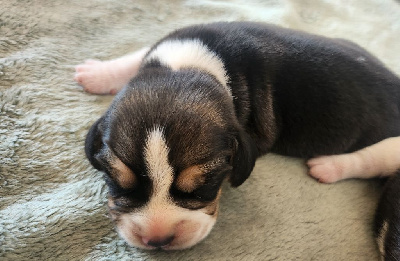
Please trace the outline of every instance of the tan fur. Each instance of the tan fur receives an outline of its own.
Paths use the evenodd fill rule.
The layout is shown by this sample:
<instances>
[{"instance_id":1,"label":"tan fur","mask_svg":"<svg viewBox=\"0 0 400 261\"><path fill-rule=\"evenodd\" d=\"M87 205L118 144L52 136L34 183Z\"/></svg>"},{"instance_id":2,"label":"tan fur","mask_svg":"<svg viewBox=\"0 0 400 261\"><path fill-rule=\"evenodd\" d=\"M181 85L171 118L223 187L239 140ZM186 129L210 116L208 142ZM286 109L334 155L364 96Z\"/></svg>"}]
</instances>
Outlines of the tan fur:
<instances>
[{"instance_id":1,"label":"tan fur","mask_svg":"<svg viewBox=\"0 0 400 261\"><path fill-rule=\"evenodd\" d=\"M118 183L122 188L129 188L133 187L136 181L136 178L132 170L127 167L120 159L116 158L112 160L111 165L112 169L114 170L112 174Z\"/></svg>"},{"instance_id":2,"label":"tan fur","mask_svg":"<svg viewBox=\"0 0 400 261\"><path fill-rule=\"evenodd\" d=\"M192 166L187 168L180 173L176 181L176 184L177 188L184 192L190 193L191 192L195 190L200 184L204 183L205 179L203 171L201 167L196 165L197 166Z\"/></svg>"},{"instance_id":3,"label":"tan fur","mask_svg":"<svg viewBox=\"0 0 400 261\"><path fill-rule=\"evenodd\" d=\"M218 211L219 201L221 194L222 190L220 189L215 200L211 202L208 206L204 208L206 214L216 217L218 215Z\"/></svg>"}]
</instances>

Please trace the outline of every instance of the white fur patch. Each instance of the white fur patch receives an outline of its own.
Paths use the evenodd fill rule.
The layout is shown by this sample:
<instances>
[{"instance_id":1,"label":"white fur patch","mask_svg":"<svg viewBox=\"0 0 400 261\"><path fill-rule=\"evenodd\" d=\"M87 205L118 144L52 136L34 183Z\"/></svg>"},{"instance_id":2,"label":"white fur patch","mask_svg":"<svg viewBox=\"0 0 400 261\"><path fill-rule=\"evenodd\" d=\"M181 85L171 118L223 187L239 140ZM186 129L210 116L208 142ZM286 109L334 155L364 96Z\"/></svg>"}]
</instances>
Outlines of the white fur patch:
<instances>
[{"instance_id":1,"label":"white fur patch","mask_svg":"<svg viewBox=\"0 0 400 261\"><path fill-rule=\"evenodd\" d=\"M144 151L144 155L147 166L148 175L153 184L152 194L149 201L144 207L130 213L123 214L119 216L119 221L117 224L118 232L129 244L143 248L151 248L146 244L150 240L174 236L174 240L167 246L163 247L165 249L180 249L192 246L207 236L215 223L217 217L206 214L202 209L194 211L182 208L173 203L169 193L174 178L173 169L168 160L169 149L165 140L162 128L156 126L148 135Z\"/></svg>"},{"instance_id":2,"label":"white fur patch","mask_svg":"<svg viewBox=\"0 0 400 261\"><path fill-rule=\"evenodd\" d=\"M168 147L163 136L163 132L161 128L158 127L149 133L145 148L145 158L147 165L148 170L148 174L153 183L153 193L152 197L163 199L168 198L169 189L173 181L173 167L169 164L168 159L169 148Z\"/></svg>"},{"instance_id":3,"label":"white fur patch","mask_svg":"<svg viewBox=\"0 0 400 261\"><path fill-rule=\"evenodd\" d=\"M229 80L223 63L221 59L198 39L192 39L190 40L176 40L166 41L157 46L145 59L144 62L150 61L152 59L158 59L161 63L170 67L174 70L178 70L182 68L198 68L207 72L215 76L218 81L231 93L230 89L227 86Z\"/></svg>"}]
</instances>

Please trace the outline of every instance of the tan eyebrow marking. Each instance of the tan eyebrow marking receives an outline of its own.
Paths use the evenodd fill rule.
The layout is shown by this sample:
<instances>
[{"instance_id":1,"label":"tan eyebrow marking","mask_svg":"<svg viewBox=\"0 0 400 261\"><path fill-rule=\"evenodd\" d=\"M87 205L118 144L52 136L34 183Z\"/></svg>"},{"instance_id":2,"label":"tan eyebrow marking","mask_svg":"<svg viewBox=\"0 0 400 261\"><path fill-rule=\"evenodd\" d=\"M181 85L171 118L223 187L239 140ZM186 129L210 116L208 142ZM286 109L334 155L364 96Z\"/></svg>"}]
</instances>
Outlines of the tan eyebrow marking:
<instances>
[{"instance_id":1,"label":"tan eyebrow marking","mask_svg":"<svg viewBox=\"0 0 400 261\"><path fill-rule=\"evenodd\" d=\"M115 157L111 162L111 166L113 170L112 172L112 176L114 177L121 187L126 189L130 188L134 185L136 181L136 177L131 169L130 169L119 159Z\"/></svg>"},{"instance_id":2,"label":"tan eyebrow marking","mask_svg":"<svg viewBox=\"0 0 400 261\"><path fill-rule=\"evenodd\" d=\"M176 185L181 191L189 193L195 190L199 185L204 183L205 182L205 178L204 171L200 166L196 165L187 168L181 172L180 173L176 181Z\"/></svg>"}]
</instances>

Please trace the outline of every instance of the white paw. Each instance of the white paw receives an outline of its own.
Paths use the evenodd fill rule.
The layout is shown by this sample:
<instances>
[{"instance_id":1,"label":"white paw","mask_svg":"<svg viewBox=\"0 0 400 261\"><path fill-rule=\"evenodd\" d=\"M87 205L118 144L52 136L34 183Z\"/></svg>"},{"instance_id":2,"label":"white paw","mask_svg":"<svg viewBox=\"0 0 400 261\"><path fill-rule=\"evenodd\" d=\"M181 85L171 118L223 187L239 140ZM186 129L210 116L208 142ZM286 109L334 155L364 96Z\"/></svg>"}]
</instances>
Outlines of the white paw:
<instances>
[{"instance_id":1,"label":"white paw","mask_svg":"<svg viewBox=\"0 0 400 261\"><path fill-rule=\"evenodd\" d=\"M75 73L74 80L82 86L84 90L90 93L97 94L115 94L122 87L120 82L114 75L112 71L116 69L112 67L112 61L104 61L106 62L95 60L88 60L83 64L77 65L75 68Z\"/></svg>"},{"instance_id":2,"label":"white paw","mask_svg":"<svg viewBox=\"0 0 400 261\"><path fill-rule=\"evenodd\" d=\"M338 181L344 178L345 168L345 163L340 157L342 156L323 156L321 157L313 158L307 161L307 165L309 168L309 174L320 182L323 183L333 183Z\"/></svg>"}]
</instances>

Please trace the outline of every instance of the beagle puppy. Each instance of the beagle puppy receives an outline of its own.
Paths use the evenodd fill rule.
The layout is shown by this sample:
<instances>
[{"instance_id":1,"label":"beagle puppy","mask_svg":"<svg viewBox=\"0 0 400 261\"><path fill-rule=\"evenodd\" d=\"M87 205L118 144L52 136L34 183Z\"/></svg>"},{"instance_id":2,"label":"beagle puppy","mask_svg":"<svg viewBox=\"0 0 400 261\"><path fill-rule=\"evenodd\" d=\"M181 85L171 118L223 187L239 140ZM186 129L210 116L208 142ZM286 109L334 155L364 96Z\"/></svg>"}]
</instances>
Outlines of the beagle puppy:
<instances>
[{"instance_id":1,"label":"beagle puppy","mask_svg":"<svg viewBox=\"0 0 400 261\"><path fill-rule=\"evenodd\" d=\"M93 166L104 173L109 190L109 211L120 235L131 245L147 249L181 249L191 247L206 237L216 222L222 182L227 178L233 187L240 186L249 176L258 157L269 152L309 159L310 175L322 182L333 182L347 178L362 178L394 174L400 167L399 150L399 138L387 138L400 136L400 79L372 55L354 43L342 39L322 37L262 23L240 22L221 22L187 27L173 32L151 47L117 59L103 62L91 60L76 67L75 80L92 94L117 94L108 110L90 129L85 142L86 155ZM391 222L398 223L389 213L385 215L389 222L376 225L390 234ZM383 242L384 249L389 244L385 238Z\"/></svg>"}]
</instances>

